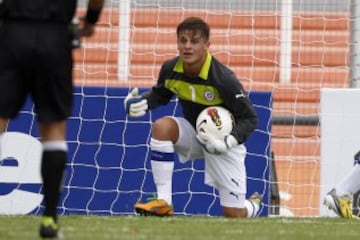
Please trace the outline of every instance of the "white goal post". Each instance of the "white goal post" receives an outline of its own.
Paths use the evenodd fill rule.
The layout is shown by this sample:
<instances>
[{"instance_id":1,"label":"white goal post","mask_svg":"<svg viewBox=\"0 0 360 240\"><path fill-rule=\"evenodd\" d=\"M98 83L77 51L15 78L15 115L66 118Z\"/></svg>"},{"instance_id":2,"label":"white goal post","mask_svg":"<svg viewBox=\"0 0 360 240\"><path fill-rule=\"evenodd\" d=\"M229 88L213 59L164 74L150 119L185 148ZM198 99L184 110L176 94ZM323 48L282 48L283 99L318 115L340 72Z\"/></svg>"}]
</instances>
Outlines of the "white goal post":
<instances>
[{"instance_id":1,"label":"white goal post","mask_svg":"<svg viewBox=\"0 0 360 240\"><path fill-rule=\"evenodd\" d=\"M118 63L118 77L119 81L127 81L129 77L130 65L130 45L131 23L131 1L129 0L119 1L119 40Z\"/></svg>"}]
</instances>

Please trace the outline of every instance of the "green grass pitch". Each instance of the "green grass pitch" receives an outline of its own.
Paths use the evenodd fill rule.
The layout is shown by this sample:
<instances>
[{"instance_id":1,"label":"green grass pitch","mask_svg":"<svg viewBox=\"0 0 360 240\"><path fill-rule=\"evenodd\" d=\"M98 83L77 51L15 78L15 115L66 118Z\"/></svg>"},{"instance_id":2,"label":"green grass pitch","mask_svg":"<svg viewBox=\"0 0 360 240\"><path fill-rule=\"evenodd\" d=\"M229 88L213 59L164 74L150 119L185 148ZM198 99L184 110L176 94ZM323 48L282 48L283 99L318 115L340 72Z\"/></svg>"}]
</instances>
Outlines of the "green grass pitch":
<instances>
[{"instance_id":1,"label":"green grass pitch","mask_svg":"<svg viewBox=\"0 0 360 240\"><path fill-rule=\"evenodd\" d=\"M240 239L263 240L274 240L289 239L293 240L302 239L306 240L311 239L345 239L358 238L360 233L360 220L348 220L337 218L268 218L242 219L227 219L219 217L179 216L163 218L153 217L129 216L93 216L72 215L68 216L60 216L60 223L66 240L87 240L91 239L98 240L115 239L130 240L171 240L195 240L199 239L210 240L225 240ZM38 228L40 217L36 216L0 216L0 239L13 240L24 239L29 240L38 239Z\"/></svg>"}]
</instances>

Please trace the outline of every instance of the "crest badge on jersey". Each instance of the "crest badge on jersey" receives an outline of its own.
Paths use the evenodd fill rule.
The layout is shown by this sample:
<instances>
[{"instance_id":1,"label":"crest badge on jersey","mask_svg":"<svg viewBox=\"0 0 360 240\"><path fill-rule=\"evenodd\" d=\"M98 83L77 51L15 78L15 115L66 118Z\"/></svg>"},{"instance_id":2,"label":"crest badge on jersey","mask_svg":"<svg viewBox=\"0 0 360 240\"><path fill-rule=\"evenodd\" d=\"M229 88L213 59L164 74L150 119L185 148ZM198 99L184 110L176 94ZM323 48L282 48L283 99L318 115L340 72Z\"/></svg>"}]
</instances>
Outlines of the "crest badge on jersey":
<instances>
[{"instance_id":1,"label":"crest badge on jersey","mask_svg":"<svg viewBox=\"0 0 360 240\"><path fill-rule=\"evenodd\" d=\"M210 91L205 91L204 96L207 101L213 101L215 99L215 95Z\"/></svg>"}]
</instances>

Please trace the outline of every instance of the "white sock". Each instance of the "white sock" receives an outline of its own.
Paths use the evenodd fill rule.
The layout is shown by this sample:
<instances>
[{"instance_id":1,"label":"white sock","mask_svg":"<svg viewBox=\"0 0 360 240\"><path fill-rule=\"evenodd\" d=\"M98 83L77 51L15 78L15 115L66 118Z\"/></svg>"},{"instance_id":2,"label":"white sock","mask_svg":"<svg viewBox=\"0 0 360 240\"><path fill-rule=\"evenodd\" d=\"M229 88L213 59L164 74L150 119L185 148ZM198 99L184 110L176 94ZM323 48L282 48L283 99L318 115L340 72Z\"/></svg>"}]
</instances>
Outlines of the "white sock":
<instances>
[{"instance_id":1,"label":"white sock","mask_svg":"<svg viewBox=\"0 0 360 240\"><path fill-rule=\"evenodd\" d=\"M348 194L354 195L353 194L360 190L360 164L356 164L344 178L339 183L336 188L336 194L340 196Z\"/></svg>"},{"instance_id":2,"label":"white sock","mask_svg":"<svg viewBox=\"0 0 360 240\"><path fill-rule=\"evenodd\" d=\"M165 200L169 205L172 205L172 177L174 165L174 162L167 162L155 161L151 161L153 175L155 184L157 189L157 198Z\"/></svg>"},{"instance_id":3,"label":"white sock","mask_svg":"<svg viewBox=\"0 0 360 240\"><path fill-rule=\"evenodd\" d=\"M49 141L43 142L43 150L48 151L58 151L58 150L67 152L68 149L67 142L62 140L55 140L53 141Z\"/></svg>"},{"instance_id":4,"label":"white sock","mask_svg":"<svg viewBox=\"0 0 360 240\"><path fill-rule=\"evenodd\" d=\"M247 210L247 218L251 218L256 217L259 210L260 206L252 201L246 199L245 202L245 207Z\"/></svg>"},{"instance_id":5,"label":"white sock","mask_svg":"<svg viewBox=\"0 0 360 240\"><path fill-rule=\"evenodd\" d=\"M163 161L151 160L151 165L153 174L154 182L156 186L157 190L157 198L165 200L169 205L172 205L172 178L174 166L174 161ZM151 138L150 144L151 146L151 150L161 153L174 153L174 149L173 145L171 141L162 141Z\"/></svg>"}]
</instances>

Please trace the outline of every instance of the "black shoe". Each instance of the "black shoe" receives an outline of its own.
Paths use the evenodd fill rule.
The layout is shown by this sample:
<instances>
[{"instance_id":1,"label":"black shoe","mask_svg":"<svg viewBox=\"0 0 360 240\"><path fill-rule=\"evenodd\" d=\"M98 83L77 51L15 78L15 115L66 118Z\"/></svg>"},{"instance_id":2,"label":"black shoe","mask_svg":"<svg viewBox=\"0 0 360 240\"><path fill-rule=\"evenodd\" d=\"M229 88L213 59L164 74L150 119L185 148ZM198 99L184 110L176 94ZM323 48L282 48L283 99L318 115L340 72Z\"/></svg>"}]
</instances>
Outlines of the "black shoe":
<instances>
[{"instance_id":1,"label":"black shoe","mask_svg":"<svg viewBox=\"0 0 360 240\"><path fill-rule=\"evenodd\" d=\"M59 226L56 222L53 217L43 216L41 221L39 233L41 238L45 238L62 239L62 236L60 231L59 230Z\"/></svg>"}]
</instances>

